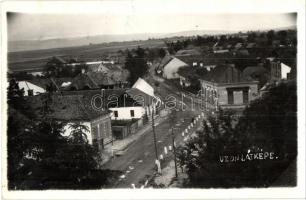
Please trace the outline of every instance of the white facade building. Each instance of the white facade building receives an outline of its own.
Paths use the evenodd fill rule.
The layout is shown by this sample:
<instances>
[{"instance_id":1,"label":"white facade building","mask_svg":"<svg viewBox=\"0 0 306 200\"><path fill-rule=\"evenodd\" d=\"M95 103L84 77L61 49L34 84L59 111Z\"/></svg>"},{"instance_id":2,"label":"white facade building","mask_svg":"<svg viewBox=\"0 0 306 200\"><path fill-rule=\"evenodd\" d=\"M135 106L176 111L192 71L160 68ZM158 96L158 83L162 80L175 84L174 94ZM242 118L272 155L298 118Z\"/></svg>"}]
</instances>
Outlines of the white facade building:
<instances>
[{"instance_id":1,"label":"white facade building","mask_svg":"<svg viewBox=\"0 0 306 200\"><path fill-rule=\"evenodd\" d=\"M136 107L122 107L110 108L108 109L112 111L111 118L111 120L124 120L139 119L143 117L145 115L146 111L144 107L136 106L138 107L134 106Z\"/></svg>"},{"instance_id":2,"label":"white facade building","mask_svg":"<svg viewBox=\"0 0 306 200\"><path fill-rule=\"evenodd\" d=\"M283 63L281 63L281 79L287 79L288 72L289 74L291 70L291 69L292 68L287 65Z\"/></svg>"},{"instance_id":3,"label":"white facade building","mask_svg":"<svg viewBox=\"0 0 306 200\"><path fill-rule=\"evenodd\" d=\"M163 77L167 79L176 79L180 77L178 73L178 70L182 67L184 67L189 66L189 65L175 57L172 60L166 64L163 69Z\"/></svg>"},{"instance_id":4,"label":"white facade building","mask_svg":"<svg viewBox=\"0 0 306 200\"><path fill-rule=\"evenodd\" d=\"M45 89L41 87L31 83L27 81L19 81L18 84L19 88L24 90L25 91L24 95L27 96L32 96L37 95L43 93L47 92L46 91Z\"/></svg>"}]
</instances>

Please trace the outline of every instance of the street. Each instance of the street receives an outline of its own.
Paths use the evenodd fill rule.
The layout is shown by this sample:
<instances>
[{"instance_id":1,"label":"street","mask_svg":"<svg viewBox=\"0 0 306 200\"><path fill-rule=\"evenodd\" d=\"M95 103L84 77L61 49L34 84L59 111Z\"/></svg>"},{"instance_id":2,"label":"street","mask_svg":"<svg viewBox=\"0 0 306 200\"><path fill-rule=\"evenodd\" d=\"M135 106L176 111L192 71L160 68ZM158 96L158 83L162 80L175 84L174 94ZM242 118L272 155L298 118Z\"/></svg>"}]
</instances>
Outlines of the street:
<instances>
[{"instance_id":1,"label":"street","mask_svg":"<svg viewBox=\"0 0 306 200\"><path fill-rule=\"evenodd\" d=\"M140 187L145 182L147 178L152 176L156 171L156 167L155 162L156 158L154 146L153 131L151 126L139 139L130 145L122 155L115 157L105 164L103 168L123 171L121 178L115 183L113 187L122 188L130 188L133 183L136 187ZM182 142L184 138L182 134L190 124L193 118L201 113L201 109L195 109L191 104L190 99L186 98L183 103L184 107L183 111L180 109L182 105L181 100L182 100L177 88L161 83L158 87L157 91L161 94L170 94L177 99L177 105L179 109L176 113L175 117L167 117L158 124L155 127L157 146L157 153L159 159L161 154L165 154L164 149L167 148L168 150L167 154L172 156L173 160L173 152L169 150L169 146L172 146L172 137L171 133L172 127L175 127L174 134L176 145ZM163 166L167 165L166 161L161 160L161 165ZM196 126L189 130L189 133L195 130Z\"/></svg>"}]
</instances>

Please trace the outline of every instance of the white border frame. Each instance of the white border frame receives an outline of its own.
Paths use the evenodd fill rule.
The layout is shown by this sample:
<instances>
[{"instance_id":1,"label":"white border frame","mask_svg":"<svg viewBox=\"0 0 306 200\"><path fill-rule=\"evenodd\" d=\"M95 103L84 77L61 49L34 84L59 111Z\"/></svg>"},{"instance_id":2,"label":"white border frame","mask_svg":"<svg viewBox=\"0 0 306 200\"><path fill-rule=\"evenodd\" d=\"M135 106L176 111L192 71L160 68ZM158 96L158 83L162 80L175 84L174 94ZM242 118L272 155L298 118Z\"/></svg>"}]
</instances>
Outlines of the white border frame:
<instances>
[{"instance_id":1,"label":"white border frame","mask_svg":"<svg viewBox=\"0 0 306 200\"><path fill-rule=\"evenodd\" d=\"M5 1L0 4L1 8L1 22L2 26L1 33L1 67L0 71L1 75L1 138L2 184L3 198L8 199L109 199L194 199L217 198L304 198L305 196L305 77L305 0L252 0L211 0L207 1L191 0L154 0L143 1L137 0L121 1L115 0L113 1L90 1L86 2L58 1L26 1ZM142 13L153 14L158 12L163 13L259 13L280 13L297 12L298 46L298 116L298 186L294 188L241 189L145 189L141 190L123 189L114 189L79 191L68 191L64 190L56 191L52 190L42 191L7 191L6 182L6 133L6 111L7 107L6 102L6 89L8 85L6 81L7 63L7 51L6 12L8 11L31 13L44 13L48 12L57 13L111 13Z\"/></svg>"}]
</instances>

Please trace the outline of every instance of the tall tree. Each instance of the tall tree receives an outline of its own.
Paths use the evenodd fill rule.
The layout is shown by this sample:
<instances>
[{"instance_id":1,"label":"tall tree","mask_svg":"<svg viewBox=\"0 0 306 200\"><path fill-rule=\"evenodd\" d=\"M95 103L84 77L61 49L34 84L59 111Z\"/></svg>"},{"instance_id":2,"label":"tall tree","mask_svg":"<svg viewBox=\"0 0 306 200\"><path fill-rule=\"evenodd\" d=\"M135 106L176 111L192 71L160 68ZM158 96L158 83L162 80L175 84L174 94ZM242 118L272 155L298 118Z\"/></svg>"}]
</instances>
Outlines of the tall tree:
<instances>
[{"instance_id":1,"label":"tall tree","mask_svg":"<svg viewBox=\"0 0 306 200\"><path fill-rule=\"evenodd\" d=\"M133 54L129 51L128 51L126 59L125 67L129 72L129 77L128 79L131 85L132 84L140 77L144 77L147 74L148 70L147 60L145 58L145 52L143 48L138 47L135 52L135 55L131 55Z\"/></svg>"}]
</instances>

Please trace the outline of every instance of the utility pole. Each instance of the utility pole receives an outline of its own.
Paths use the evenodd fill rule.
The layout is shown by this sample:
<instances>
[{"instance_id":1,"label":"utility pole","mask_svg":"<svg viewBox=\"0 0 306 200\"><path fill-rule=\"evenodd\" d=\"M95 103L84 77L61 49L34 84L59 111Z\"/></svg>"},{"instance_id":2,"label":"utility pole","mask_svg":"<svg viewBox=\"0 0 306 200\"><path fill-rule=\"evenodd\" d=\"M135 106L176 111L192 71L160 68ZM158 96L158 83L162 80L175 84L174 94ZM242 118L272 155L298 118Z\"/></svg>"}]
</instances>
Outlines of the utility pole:
<instances>
[{"instance_id":1,"label":"utility pole","mask_svg":"<svg viewBox=\"0 0 306 200\"><path fill-rule=\"evenodd\" d=\"M175 177L177 178L178 177L177 166L176 151L175 141L174 134L174 128L172 128L172 138L173 152L174 156L175 170Z\"/></svg>"},{"instance_id":2,"label":"utility pole","mask_svg":"<svg viewBox=\"0 0 306 200\"><path fill-rule=\"evenodd\" d=\"M152 125L153 135L155 150L156 160L158 160L157 146L156 139L155 127L154 118L154 112L152 108Z\"/></svg>"}]
</instances>

